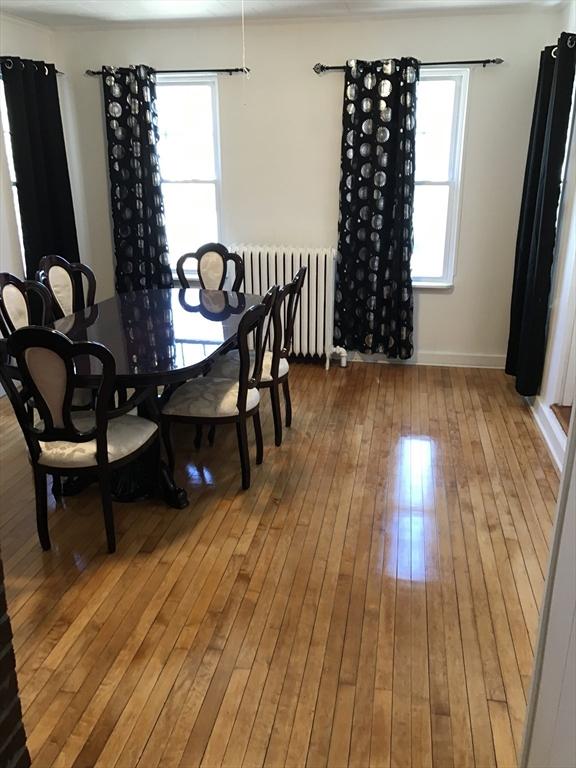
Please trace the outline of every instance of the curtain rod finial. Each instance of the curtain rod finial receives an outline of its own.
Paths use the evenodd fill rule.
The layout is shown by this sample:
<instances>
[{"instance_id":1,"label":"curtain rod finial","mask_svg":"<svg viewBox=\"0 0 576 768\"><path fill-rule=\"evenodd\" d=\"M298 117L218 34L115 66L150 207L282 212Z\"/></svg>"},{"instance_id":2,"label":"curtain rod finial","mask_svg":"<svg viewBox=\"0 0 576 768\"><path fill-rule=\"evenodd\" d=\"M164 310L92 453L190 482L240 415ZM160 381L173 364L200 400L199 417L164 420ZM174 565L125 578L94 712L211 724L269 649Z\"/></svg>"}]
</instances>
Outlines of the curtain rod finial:
<instances>
[{"instance_id":1,"label":"curtain rod finial","mask_svg":"<svg viewBox=\"0 0 576 768\"><path fill-rule=\"evenodd\" d=\"M320 63L316 63L313 68L314 72L319 75L323 73L326 69L325 65L324 65Z\"/></svg>"}]
</instances>

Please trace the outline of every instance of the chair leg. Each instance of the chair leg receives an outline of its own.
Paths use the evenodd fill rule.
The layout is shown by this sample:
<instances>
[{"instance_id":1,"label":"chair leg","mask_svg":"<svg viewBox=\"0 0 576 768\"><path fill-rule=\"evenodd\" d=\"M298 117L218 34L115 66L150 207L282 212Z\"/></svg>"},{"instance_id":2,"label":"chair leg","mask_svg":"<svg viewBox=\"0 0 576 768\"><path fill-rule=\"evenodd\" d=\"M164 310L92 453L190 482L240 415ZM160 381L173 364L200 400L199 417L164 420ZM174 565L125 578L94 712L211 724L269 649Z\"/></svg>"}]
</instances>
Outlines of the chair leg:
<instances>
[{"instance_id":1,"label":"chair leg","mask_svg":"<svg viewBox=\"0 0 576 768\"><path fill-rule=\"evenodd\" d=\"M49 536L47 514L47 493L46 476L36 466L33 469L36 505L37 530L39 539L42 549L46 551L51 549L51 545Z\"/></svg>"},{"instance_id":2,"label":"chair leg","mask_svg":"<svg viewBox=\"0 0 576 768\"><path fill-rule=\"evenodd\" d=\"M286 422L285 420L286 427L291 427L292 419L292 409L290 392L289 385L289 381L287 377L282 383L283 390L285 402L286 416Z\"/></svg>"},{"instance_id":3,"label":"chair leg","mask_svg":"<svg viewBox=\"0 0 576 768\"><path fill-rule=\"evenodd\" d=\"M55 500L61 499L62 495L62 481L60 475L52 475L52 493Z\"/></svg>"},{"instance_id":4,"label":"chair leg","mask_svg":"<svg viewBox=\"0 0 576 768\"><path fill-rule=\"evenodd\" d=\"M104 518L107 542L108 552L113 554L116 550L116 543L113 510L110 482L109 470L105 470L100 473L99 478L101 497L102 510Z\"/></svg>"},{"instance_id":5,"label":"chair leg","mask_svg":"<svg viewBox=\"0 0 576 768\"><path fill-rule=\"evenodd\" d=\"M279 388L277 383L273 383L270 389L273 415L275 438L275 445L280 446L282 442L282 421L280 405Z\"/></svg>"},{"instance_id":6,"label":"chair leg","mask_svg":"<svg viewBox=\"0 0 576 768\"><path fill-rule=\"evenodd\" d=\"M166 452L168 462L171 472L174 472L175 460L174 451L171 436L171 422L164 418L161 423L161 430L162 438Z\"/></svg>"},{"instance_id":7,"label":"chair leg","mask_svg":"<svg viewBox=\"0 0 576 768\"><path fill-rule=\"evenodd\" d=\"M209 446L213 447L215 439L216 425L212 424L209 429L208 438Z\"/></svg>"},{"instance_id":8,"label":"chair leg","mask_svg":"<svg viewBox=\"0 0 576 768\"><path fill-rule=\"evenodd\" d=\"M248 446L246 418L240 418L236 423L238 445L240 456L242 476L242 488L245 490L250 487L250 460Z\"/></svg>"},{"instance_id":9,"label":"chair leg","mask_svg":"<svg viewBox=\"0 0 576 768\"><path fill-rule=\"evenodd\" d=\"M253 416L253 421L256 440L257 454L256 462L259 466L263 461L263 439L260 416L259 411L256 411Z\"/></svg>"},{"instance_id":10,"label":"chair leg","mask_svg":"<svg viewBox=\"0 0 576 768\"><path fill-rule=\"evenodd\" d=\"M194 442L194 445L197 451L201 448L203 430L202 424L198 424L196 428L196 434Z\"/></svg>"}]
</instances>

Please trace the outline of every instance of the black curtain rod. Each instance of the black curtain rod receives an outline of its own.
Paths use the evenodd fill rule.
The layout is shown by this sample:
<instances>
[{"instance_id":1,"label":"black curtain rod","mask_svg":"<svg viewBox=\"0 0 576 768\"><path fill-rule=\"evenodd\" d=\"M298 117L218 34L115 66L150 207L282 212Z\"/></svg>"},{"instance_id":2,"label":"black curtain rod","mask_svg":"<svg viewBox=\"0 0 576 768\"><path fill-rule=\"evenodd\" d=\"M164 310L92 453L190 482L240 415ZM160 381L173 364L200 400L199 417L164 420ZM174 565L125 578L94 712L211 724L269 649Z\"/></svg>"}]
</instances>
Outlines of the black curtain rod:
<instances>
[{"instance_id":1,"label":"black curtain rod","mask_svg":"<svg viewBox=\"0 0 576 768\"><path fill-rule=\"evenodd\" d=\"M439 66L472 65L477 65L481 64L484 68L488 65L497 65L502 64L504 60L501 58L494 58L492 59L466 60L458 61L419 62L420 66L427 67ZM325 72L334 71L345 71L345 65L330 66L319 63L314 65L313 70L319 75Z\"/></svg>"},{"instance_id":2,"label":"black curtain rod","mask_svg":"<svg viewBox=\"0 0 576 768\"><path fill-rule=\"evenodd\" d=\"M236 67L238 68L222 68L200 69L185 69L163 70L155 70L155 74L216 74L225 73L231 75L239 73L247 74L251 72L249 68ZM109 71L106 69L95 70L87 69L84 73L89 76L98 76Z\"/></svg>"},{"instance_id":3,"label":"black curtain rod","mask_svg":"<svg viewBox=\"0 0 576 768\"><path fill-rule=\"evenodd\" d=\"M14 58L18 59L19 57L1 55L0 57L0 61L5 64L8 69L12 69L14 65ZM60 75L66 74L65 73L55 68L55 74ZM37 64L33 59L32 62L36 70L38 70ZM24 68L24 64L22 59L19 59L21 67ZM45 67L46 75L48 71Z\"/></svg>"}]
</instances>

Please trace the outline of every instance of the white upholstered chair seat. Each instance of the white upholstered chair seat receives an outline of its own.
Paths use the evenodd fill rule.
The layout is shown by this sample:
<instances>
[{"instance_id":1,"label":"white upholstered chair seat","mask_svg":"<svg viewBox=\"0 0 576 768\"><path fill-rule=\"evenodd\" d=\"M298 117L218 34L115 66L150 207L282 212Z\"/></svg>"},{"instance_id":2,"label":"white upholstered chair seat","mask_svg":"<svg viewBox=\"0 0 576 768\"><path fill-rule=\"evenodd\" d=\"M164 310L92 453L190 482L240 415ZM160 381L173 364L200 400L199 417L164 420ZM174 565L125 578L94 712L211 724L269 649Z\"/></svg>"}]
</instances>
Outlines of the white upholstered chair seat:
<instances>
[{"instance_id":1,"label":"white upholstered chair seat","mask_svg":"<svg viewBox=\"0 0 576 768\"><path fill-rule=\"evenodd\" d=\"M235 350L217 359L209 372L208 377L234 379L238 380L239 374L239 352ZM267 350L264 354L263 361L261 381L266 382L272 381L271 369L273 356L271 351ZM280 378L289 372L289 364L286 358L280 358L278 374ZM254 354L252 350L250 353L252 363L254 359Z\"/></svg>"},{"instance_id":2,"label":"white upholstered chair seat","mask_svg":"<svg viewBox=\"0 0 576 768\"><path fill-rule=\"evenodd\" d=\"M107 431L108 459L110 463L123 459L137 450L149 440L157 430L157 426L153 421L137 416L125 415L109 421ZM68 441L53 441L47 442L39 441L41 452L38 464L62 468L81 468L97 466L96 451L96 439L87 442L79 443ZM76 427L81 431L87 431L95 426L95 414L73 413L72 419Z\"/></svg>"},{"instance_id":3,"label":"white upholstered chair seat","mask_svg":"<svg viewBox=\"0 0 576 768\"><path fill-rule=\"evenodd\" d=\"M163 409L163 414L167 416L177 416L197 418L224 418L238 415L237 401L239 386L238 381L232 381L227 378L220 378L204 377L189 381L178 388ZM259 404L260 397L259 392L254 388L248 390L246 408L248 412Z\"/></svg>"}]
</instances>

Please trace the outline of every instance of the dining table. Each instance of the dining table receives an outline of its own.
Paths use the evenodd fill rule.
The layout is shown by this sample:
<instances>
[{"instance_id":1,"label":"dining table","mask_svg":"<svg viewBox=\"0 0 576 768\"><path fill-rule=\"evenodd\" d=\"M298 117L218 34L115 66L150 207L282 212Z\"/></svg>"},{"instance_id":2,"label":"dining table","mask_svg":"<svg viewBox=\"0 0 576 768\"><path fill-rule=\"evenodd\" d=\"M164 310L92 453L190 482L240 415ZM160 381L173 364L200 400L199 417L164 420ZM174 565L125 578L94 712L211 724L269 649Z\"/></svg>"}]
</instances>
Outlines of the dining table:
<instances>
[{"instance_id":1,"label":"dining table","mask_svg":"<svg viewBox=\"0 0 576 768\"><path fill-rule=\"evenodd\" d=\"M162 404L176 386L189 379L205 374L213 360L235 346L239 323L248 309L261 301L261 296L227 291L212 291L199 288L166 288L120 293L54 322L53 327L74 341L90 341L104 345L112 354L115 360L117 389L119 393L133 391L124 406L125 411L135 401L140 414L158 421ZM167 462L161 460L156 488L168 505L181 509L189 503L185 489L177 486ZM119 471L117 497L121 500L137 498L149 467L134 462ZM76 382L79 387L96 387L99 379L99 362L93 357L78 357L76 364Z\"/></svg>"}]
</instances>

